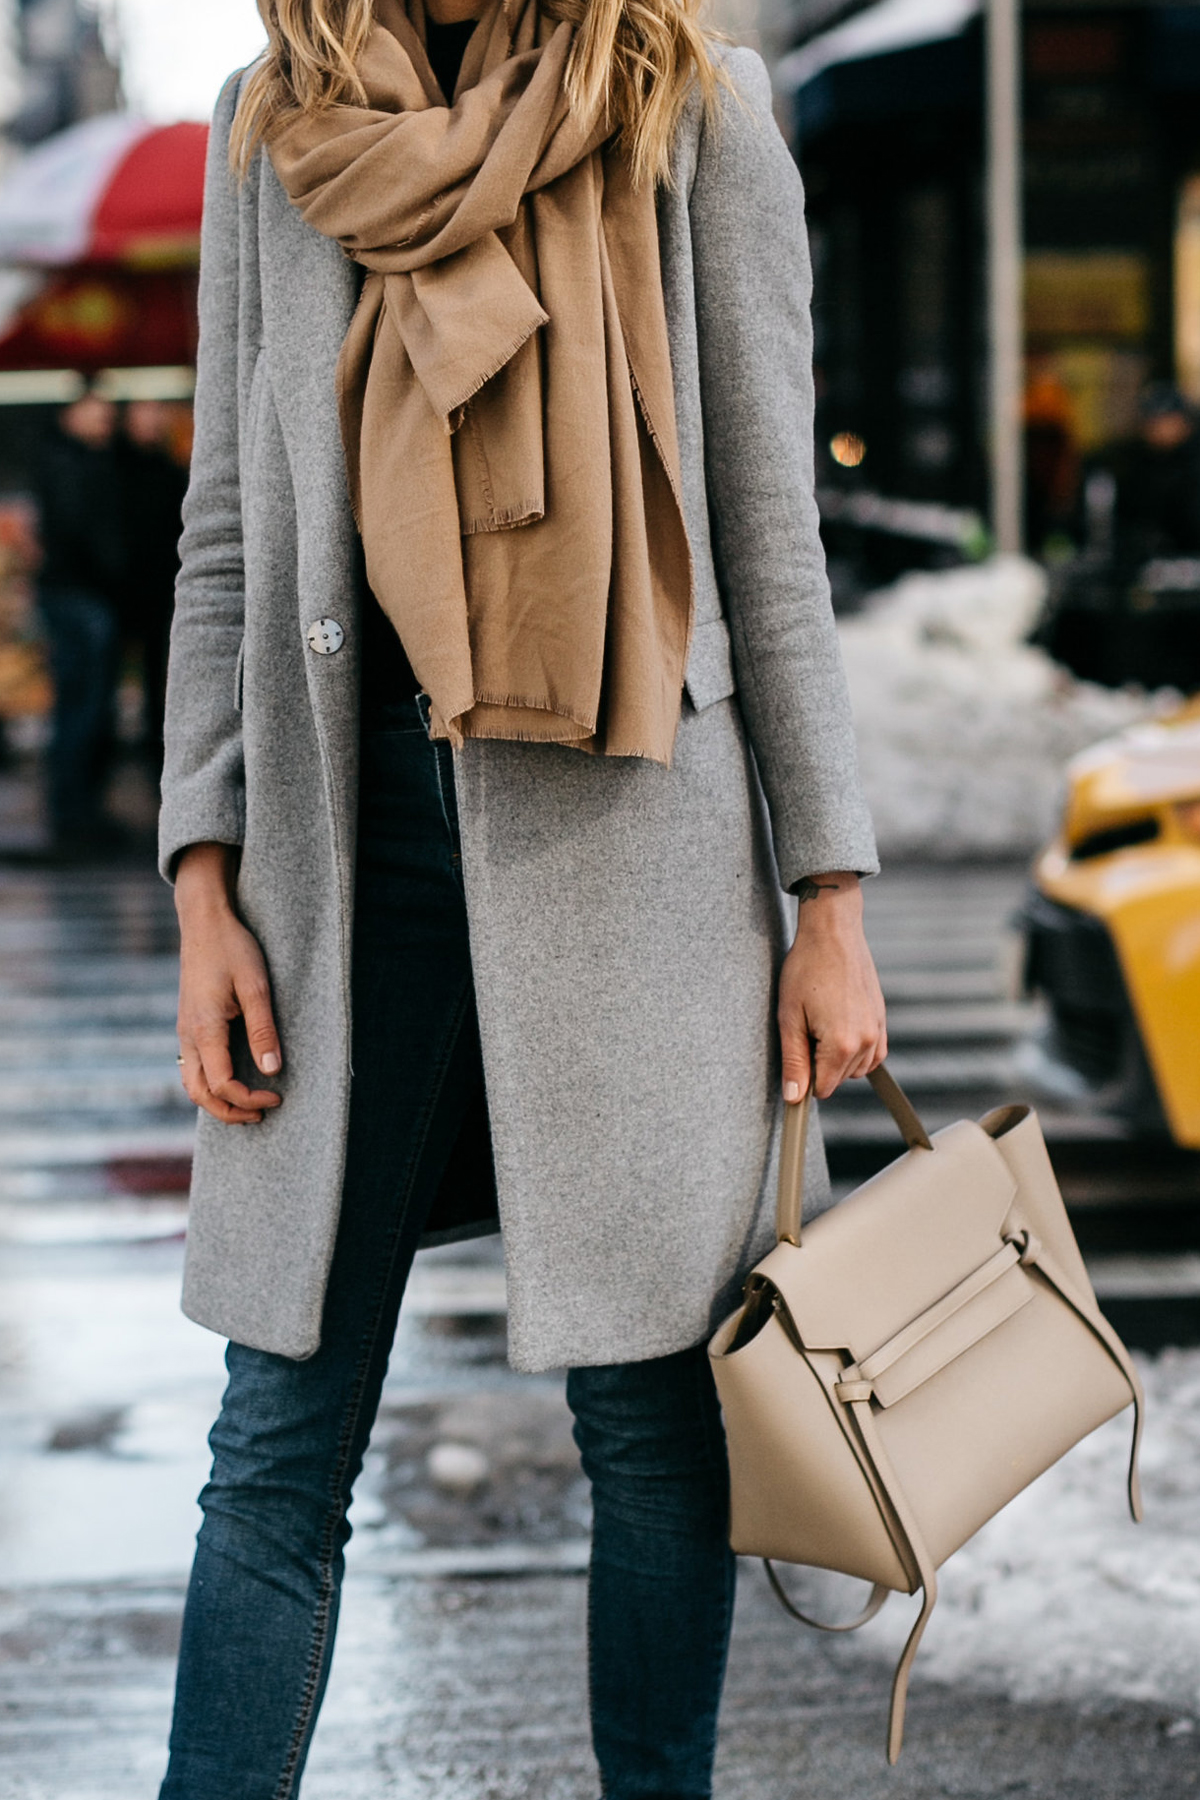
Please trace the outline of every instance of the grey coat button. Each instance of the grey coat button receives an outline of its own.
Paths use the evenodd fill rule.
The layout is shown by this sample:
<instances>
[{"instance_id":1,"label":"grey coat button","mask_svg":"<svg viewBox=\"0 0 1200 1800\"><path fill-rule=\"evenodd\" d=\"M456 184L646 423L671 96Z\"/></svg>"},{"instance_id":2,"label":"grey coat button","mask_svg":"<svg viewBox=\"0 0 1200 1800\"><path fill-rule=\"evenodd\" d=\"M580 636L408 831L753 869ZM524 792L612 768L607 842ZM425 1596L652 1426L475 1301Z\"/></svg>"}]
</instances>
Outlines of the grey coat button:
<instances>
[{"instance_id":1,"label":"grey coat button","mask_svg":"<svg viewBox=\"0 0 1200 1800\"><path fill-rule=\"evenodd\" d=\"M341 649L345 638L344 630L336 620L329 618L323 618L313 623L309 628L307 634L307 643L313 652L320 655L332 655Z\"/></svg>"}]
</instances>

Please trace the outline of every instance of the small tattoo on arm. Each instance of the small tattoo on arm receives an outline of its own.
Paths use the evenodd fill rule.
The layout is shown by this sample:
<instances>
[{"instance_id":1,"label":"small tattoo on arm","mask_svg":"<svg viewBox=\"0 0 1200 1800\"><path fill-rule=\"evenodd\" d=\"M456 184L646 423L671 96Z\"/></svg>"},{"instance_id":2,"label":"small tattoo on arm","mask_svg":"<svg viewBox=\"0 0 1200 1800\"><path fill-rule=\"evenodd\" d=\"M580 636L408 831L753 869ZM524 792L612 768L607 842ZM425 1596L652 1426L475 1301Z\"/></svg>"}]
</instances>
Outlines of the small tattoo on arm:
<instances>
[{"instance_id":1,"label":"small tattoo on arm","mask_svg":"<svg viewBox=\"0 0 1200 1800\"><path fill-rule=\"evenodd\" d=\"M808 901L815 900L821 891L838 891L836 883L821 883L809 878L803 878L795 884L793 891L801 906Z\"/></svg>"}]
</instances>

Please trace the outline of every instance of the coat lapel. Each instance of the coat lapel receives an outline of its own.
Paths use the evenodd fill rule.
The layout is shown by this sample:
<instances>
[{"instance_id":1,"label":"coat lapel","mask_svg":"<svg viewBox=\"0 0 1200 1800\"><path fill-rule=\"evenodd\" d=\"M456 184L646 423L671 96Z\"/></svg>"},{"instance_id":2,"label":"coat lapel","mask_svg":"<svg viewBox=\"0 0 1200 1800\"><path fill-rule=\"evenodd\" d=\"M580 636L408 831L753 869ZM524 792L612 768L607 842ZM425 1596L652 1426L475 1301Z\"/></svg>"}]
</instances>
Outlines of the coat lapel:
<instances>
[{"instance_id":1,"label":"coat lapel","mask_svg":"<svg viewBox=\"0 0 1200 1800\"><path fill-rule=\"evenodd\" d=\"M269 375L303 521L305 506L316 505L323 524L337 523L335 550L347 560L355 536L347 496L336 396L336 362L358 299L359 273L336 244L307 226L288 202L267 157L261 160L259 219L263 339Z\"/></svg>"},{"instance_id":2,"label":"coat lapel","mask_svg":"<svg viewBox=\"0 0 1200 1800\"><path fill-rule=\"evenodd\" d=\"M359 542L348 493L336 395L336 362L359 296L359 272L336 245L303 222L287 199L267 156L260 157L258 222L263 344L268 380L288 460L296 510L298 631L308 688L321 747L334 826L345 923L350 917L356 815L361 593ZM315 654L308 642L309 628L324 618L338 621L345 635L336 654Z\"/></svg>"}]
</instances>

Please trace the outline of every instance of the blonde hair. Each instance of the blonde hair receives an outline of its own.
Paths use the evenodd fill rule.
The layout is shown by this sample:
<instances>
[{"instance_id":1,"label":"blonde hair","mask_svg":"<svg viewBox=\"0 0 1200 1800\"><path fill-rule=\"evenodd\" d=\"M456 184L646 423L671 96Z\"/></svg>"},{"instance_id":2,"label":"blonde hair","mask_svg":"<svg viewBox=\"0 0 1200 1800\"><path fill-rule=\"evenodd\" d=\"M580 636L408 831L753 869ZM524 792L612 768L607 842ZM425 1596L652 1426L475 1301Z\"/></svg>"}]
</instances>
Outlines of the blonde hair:
<instances>
[{"instance_id":1,"label":"blonde hair","mask_svg":"<svg viewBox=\"0 0 1200 1800\"><path fill-rule=\"evenodd\" d=\"M717 36L698 23L699 0L541 0L546 16L572 23L577 31L565 79L572 108L582 117L606 116L620 134L630 159L635 183L670 182L670 149L677 122L694 83L707 110L715 108L718 84L729 85L711 50ZM269 141L288 119L341 103L366 103L356 66L373 23L373 0L257 0L268 35L268 46L244 82L232 131L230 153L233 166L244 174L257 147Z\"/></svg>"}]
</instances>

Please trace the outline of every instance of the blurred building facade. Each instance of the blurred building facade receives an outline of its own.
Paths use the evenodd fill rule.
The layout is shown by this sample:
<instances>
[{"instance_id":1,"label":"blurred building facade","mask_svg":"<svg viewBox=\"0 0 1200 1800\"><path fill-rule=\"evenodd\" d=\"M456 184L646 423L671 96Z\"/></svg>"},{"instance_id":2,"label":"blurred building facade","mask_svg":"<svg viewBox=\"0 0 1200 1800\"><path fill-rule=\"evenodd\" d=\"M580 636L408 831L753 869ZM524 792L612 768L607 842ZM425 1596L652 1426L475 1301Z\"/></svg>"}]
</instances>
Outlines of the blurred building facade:
<instances>
[{"instance_id":1,"label":"blurred building facade","mask_svg":"<svg viewBox=\"0 0 1200 1800\"><path fill-rule=\"evenodd\" d=\"M11 144L28 148L68 126L117 109L121 103L120 70L105 44L98 11L78 0L11 0L9 31L10 85L15 89L15 106L2 129Z\"/></svg>"},{"instance_id":2,"label":"blurred building facade","mask_svg":"<svg viewBox=\"0 0 1200 1800\"><path fill-rule=\"evenodd\" d=\"M979 0L879 0L828 28L819 13L832 0L809 0L792 15L793 48L775 65L779 110L805 176L814 251L821 482L834 493L861 486L886 495L987 511L983 24ZM1200 403L1200 6L1193 4L1075 4L1068 0L1024 0L1022 12L1024 284L1026 365L1027 525L1033 548L1071 520L1081 467L1133 429L1139 392L1149 379L1173 380Z\"/></svg>"}]
</instances>

